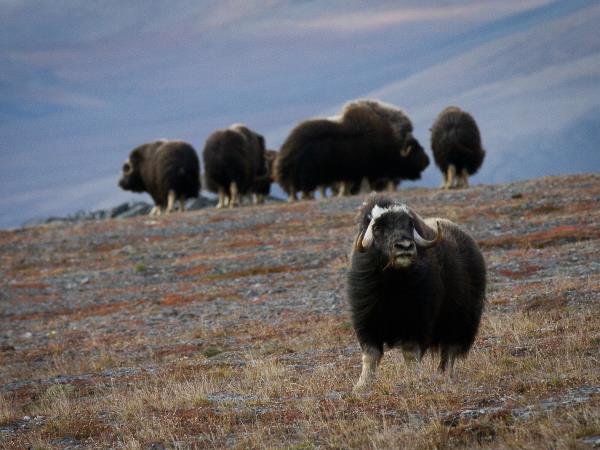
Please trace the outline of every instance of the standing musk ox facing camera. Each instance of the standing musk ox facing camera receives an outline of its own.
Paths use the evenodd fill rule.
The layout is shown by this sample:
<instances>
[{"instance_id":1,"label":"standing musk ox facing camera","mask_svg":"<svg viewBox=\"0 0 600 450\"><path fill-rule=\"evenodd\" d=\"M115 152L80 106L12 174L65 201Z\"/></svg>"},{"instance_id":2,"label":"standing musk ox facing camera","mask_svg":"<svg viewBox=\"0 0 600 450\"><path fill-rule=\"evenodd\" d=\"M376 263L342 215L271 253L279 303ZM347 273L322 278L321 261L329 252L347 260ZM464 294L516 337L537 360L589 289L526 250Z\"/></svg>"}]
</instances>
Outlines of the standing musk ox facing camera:
<instances>
[{"instance_id":1,"label":"standing musk ox facing camera","mask_svg":"<svg viewBox=\"0 0 600 450\"><path fill-rule=\"evenodd\" d=\"M345 105L340 115L332 118L313 119L302 122L294 128L282 146L275 163L275 178L288 195L289 201L295 201L297 193L301 193L303 198L312 198L315 190L339 184L338 195L348 195L351 185L360 185L363 179L374 180L383 178L392 179L406 178L407 167L411 167L409 179L419 178L422 170L428 165L429 161L422 148L412 135L413 126L409 118L398 108L373 100L356 100Z\"/></svg>"},{"instance_id":2,"label":"standing musk ox facing camera","mask_svg":"<svg viewBox=\"0 0 600 450\"><path fill-rule=\"evenodd\" d=\"M190 144L180 141L159 140L141 145L132 150L122 169L122 176L118 184L122 189L137 192L146 192L150 194L156 206L151 210L150 215L159 215L165 212L170 214L174 209L175 200L179 200L181 210L185 210L185 199L198 197L200 188L199 162L196 152Z\"/></svg>"},{"instance_id":3,"label":"standing musk ox facing camera","mask_svg":"<svg viewBox=\"0 0 600 450\"><path fill-rule=\"evenodd\" d=\"M483 309L486 284L486 271L484 259L477 245L468 233L450 220L436 218L424 219L411 209L386 197L374 195L363 205L359 213L359 227L351 257L351 266L347 278L347 292L353 326L362 350L362 372L355 388L359 389L366 386L374 379L375 371L383 355L384 347L401 347L406 361L419 360L428 351L440 354L439 370L452 369L455 359L468 353L475 339Z\"/></svg>"},{"instance_id":4,"label":"standing musk ox facing camera","mask_svg":"<svg viewBox=\"0 0 600 450\"><path fill-rule=\"evenodd\" d=\"M238 206L242 196L253 192L256 178L266 176L267 166L265 160L265 142L263 136L240 124L235 124L226 129L218 130L211 134L206 141L203 153L206 185L207 189L218 194L218 201L217 208Z\"/></svg>"},{"instance_id":5,"label":"standing musk ox facing camera","mask_svg":"<svg viewBox=\"0 0 600 450\"><path fill-rule=\"evenodd\" d=\"M485 156L485 151L482 147L479 128L471 115L457 107L450 106L443 110L436 119L431 129L431 146L436 165L442 170L444 180L442 184L442 189L465 188L469 186L468 177L476 173L480 167Z\"/></svg>"}]
</instances>

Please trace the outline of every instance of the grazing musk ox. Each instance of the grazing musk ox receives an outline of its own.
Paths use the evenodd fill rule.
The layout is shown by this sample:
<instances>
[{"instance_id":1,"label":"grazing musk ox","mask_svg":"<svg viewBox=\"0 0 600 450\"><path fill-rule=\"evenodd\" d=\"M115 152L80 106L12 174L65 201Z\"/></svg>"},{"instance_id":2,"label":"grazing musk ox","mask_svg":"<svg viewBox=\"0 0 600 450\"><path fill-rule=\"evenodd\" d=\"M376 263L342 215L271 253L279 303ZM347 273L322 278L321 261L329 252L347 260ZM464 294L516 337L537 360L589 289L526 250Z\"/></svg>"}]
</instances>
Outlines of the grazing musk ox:
<instances>
[{"instance_id":1,"label":"grazing musk ox","mask_svg":"<svg viewBox=\"0 0 600 450\"><path fill-rule=\"evenodd\" d=\"M265 150L264 137L241 124L235 124L226 129L217 130L210 135L206 141L203 153L206 185L207 189L218 194L218 201L217 208L222 208L226 206L233 207L239 205L241 196L251 193L256 178L266 175Z\"/></svg>"},{"instance_id":2,"label":"grazing musk ox","mask_svg":"<svg viewBox=\"0 0 600 450\"><path fill-rule=\"evenodd\" d=\"M130 153L122 168L122 176L118 184L122 189L137 192L148 192L154 200L155 206L149 214L154 215L159 215L164 212L169 213L173 211L175 200L179 200L181 210L185 210L185 199L198 197L200 188L199 161L194 148L188 143L181 141L158 140L138 146Z\"/></svg>"},{"instance_id":3,"label":"grazing musk ox","mask_svg":"<svg viewBox=\"0 0 600 450\"><path fill-rule=\"evenodd\" d=\"M402 180L417 180L421 178L421 173L429 164L429 158L420 144L413 136L408 139L407 150L401 155L396 155L396 161L387 170L387 176L379 178L373 177L369 178L370 191L381 191L386 190L390 192L396 191L397 187Z\"/></svg>"},{"instance_id":4,"label":"grazing musk ox","mask_svg":"<svg viewBox=\"0 0 600 450\"><path fill-rule=\"evenodd\" d=\"M431 146L436 164L443 173L443 179L442 188L446 189L468 187L468 177L476 173L483 161L486 152L482 147L480 133L477 124L471 115L457 107L452 106L444 109L437 117L431 129Z\"/></svg>"},{"instance_id":5,"label":"grazing musk ox","mask_svg":"<svg viewBox=\"0 0 600 450\"><path fill-rule=\"evenodd\" d=\"M265 150L265 173L256 177L253 183L252 191L253 199L253 204L263 204L265 199L270 193L271 184L274 180L273 167L277 152L273 150Z\"/></svg>"},{"instance_id":6,"label":"grazing musk ox","mask_svg":"<svg viewBox=\"0 0 600 450\"><path fill-rule=\"evenodd\" d=\"M351 255L351 266L347 278L347 292L353 325L362 350L362 372L355 388L359 389L373 381L376 368L383 356L384 346L401 348L407 361L419 360L427 350L441 353L439 370L452 369L456 357L466 355L474 342L483 309L486 283L486 271L484 259L474 240L459 226L446 219L423 219L407 206L380 195L373 195L363 205L358 215L359 227Z\"/></svg>"},{"instance_id":7,"label":"grazing musk ox","mask_svg":"<svg viewBox=\"0 0 600 450\"><path fill-rule=\"evenodd\" d=\"M294 128L282 146L275 163L275 178L287 193L290 201L295 201L297 192L301 192L303 198L311 198L316 188L322 188L339 183L339 195L347 195L350 185L360 185L363 179L402 178L401 172L409 159L414 158L417 162L416 166L423 168L430 162L420 145L409 145L417 141L412 137L413 126L409 118L398 108L373 100L356 100L345 105L340 115L332 118L313 119L302 122ZM415 176L420 178L420 170Z\"/></svg>"}]
</instances>

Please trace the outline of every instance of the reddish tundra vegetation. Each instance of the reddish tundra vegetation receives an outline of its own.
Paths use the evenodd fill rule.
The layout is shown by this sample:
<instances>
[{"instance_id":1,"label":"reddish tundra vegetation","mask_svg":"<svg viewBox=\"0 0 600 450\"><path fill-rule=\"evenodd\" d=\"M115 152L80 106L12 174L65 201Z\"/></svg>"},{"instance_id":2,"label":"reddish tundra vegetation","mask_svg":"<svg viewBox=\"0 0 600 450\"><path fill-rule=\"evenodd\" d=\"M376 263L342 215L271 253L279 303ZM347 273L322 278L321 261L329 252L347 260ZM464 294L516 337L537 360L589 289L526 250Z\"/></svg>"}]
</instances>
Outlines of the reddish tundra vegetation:
<instances>
[{"instance_id":1,"label":"reddish tundra vegetation","mask_svg":"<svg viewBox=\"0 0 600 450\"><path fill-rule=\"evenodd\" d=\"M420 367L406 366L398 351L387 352L371 391L351 393L360 369L360 350L348 320L343 286L354 232L354 216L363 199L358 197L222 210L209 209L166 216L52 224L0 233L0 447L9 448L267 448L450 448L457 447L530 448L586 448L600 445L600 174L556 177L456 191L408 188L393 195L426 216L445 216L467 228L481 246L489 268L488 293L481 328L470 357L457 363L454 380L435 374L436 361L427 356Z\"/></svg>"}]
</instances>

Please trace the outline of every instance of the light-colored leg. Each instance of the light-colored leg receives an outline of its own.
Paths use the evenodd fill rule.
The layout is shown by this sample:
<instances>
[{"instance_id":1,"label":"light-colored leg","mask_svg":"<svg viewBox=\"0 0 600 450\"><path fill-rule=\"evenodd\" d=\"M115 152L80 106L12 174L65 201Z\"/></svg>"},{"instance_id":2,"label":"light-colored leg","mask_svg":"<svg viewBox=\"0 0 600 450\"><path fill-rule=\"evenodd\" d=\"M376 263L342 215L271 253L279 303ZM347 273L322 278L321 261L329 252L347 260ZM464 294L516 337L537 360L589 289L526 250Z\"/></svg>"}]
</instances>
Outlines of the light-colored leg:
<instances>
[{"instance_id":1,"label":"light-colored leg","mask_svg":"<svg viewBox=\"0 0 600 450\"><path fill-rule=\"evenodd\" d=\"M390 192L395 192L396 190L396 185L393 180L389 180L387 183L387 191Z\"/></svg>"},{"instance_id":2,"label":"light-colored leg","mask_svg":"<svg viewBox=\"0 0 600 450\"><path fill-rule=\"evenodd\" d=\"M343 197L348 195L348 184L344 181L343 181L339 183L339 191L337 196L339 197Z\"/></svg>"},{"instance_id":3,"label":"light-colored leg","mask_svg":"<svg viewBox=\"0 0 600 450\"><path fill-rule=\"evenodd\" d=\"M264 203L264 199L265 199L264 195L255 193L253 193L252 196L252 204L255 205L259 205Z\"/></svg>"},{"instance_id":4,"label":"light-colored leg","mask_svg":"<svg viewBox=\"0 0 600 450\"><path fill-rule=\"evenodd\" d=\"M469 183L468 179L469 175L466 169L462 169L461 174L462 183L461 184L463 188L467 188L469 187Z\"/></svg>"},{"instance_id":5,"label":"light-colored leg","mask_svg":"<svg viewBox=\"0 0 600 450\"><path fill-rule=\"evenodd\" d=\"M359 191L360 194L367 194L371 192L371 186L369 181L367 177L363 177L361 180Z\"/></svg>"},{"instance_id":6,"label":"light-colored leg","mask_svg":"<svg viewBox=\"0 0 600 450\"><path fill-rule=\"evenodd\" d=\"M422 355L421 349L418 344L414 343L403 343L401 346L402 353L405 361L408 364L418 363L421 361Z\"/></svg>"},{"instance_id":7,"label":"light-colored leg","mask_svg":"<svg viewBox=\"0 0 600 450\"><path fill-rule=\"evenodd\" d=\"M380 362L383 354L380 350L372 347L363 349L362 358L362 370L359 379L354 387L354 392L368 387L372 383L375 377L376 369Z\"/></svg>"},{"instance_id":8,"label":"light-colored leg","mask_svg":"<svg viewBox=\"0 0 600 450\"><path fill-rule=\"evenodd\" d=\"M320 196L322 199L327 198L326 191L326 187L324 186L319 186L319 190Z\"/></svg>"},{"instance_id":9,"label":"light-colored leg","mask_svg":"<svg viewBox=\"0 0 600 450\"><path fill-rule=\"evenodd\" d=\"M234 180L230 184L230 198L229 205L227 205L231 208L238 206L239 206L239 194L237 184Z\"/></svg>"},{"instance_id":10,"label":"light-colored leg","mask_svg":"<svg viewBox=\"0 0 600 450\"><path fill-rule=\"evenodd\" d=\"M297 201L297 192L294 186L290 186L288 197L288 202L291 203Z\"/></svg>"},{"instance_id":11,"label":"light-colored leg","mask_svg":"<svg viewBox=\"0 0 600 450\"><path fill-rule=\"evenodd\" d=\"M186 209L186 205L185 207L186 201L187 200L183 197L182 196L179 200L179 208L181 212L184 212Z\"/></svg>"},{"instance_id":12,"label":"light-colored leg","mask_svg":"<svg viewBox=\"0 0 600 450\"><path fill-rule=\"evenodd\" d=\"M452 164L450 164L447 169L446 179L446 183L445 184L444 189L451 189L455 187L456 179L456 167Z\"/></svg>"},{"instance_id":13,"label":"light-colored leg","mask_svg":"<svg viewBox=\"0 0 600 450\"><path fill-rule=\"evenodd\" d=\"M169 190L168 194L167 201L166 213L169 214L173 212L175 204L176 198L176 194L174 190Z\"/></svg>"},{"instance_id":14,"label":"light-colored leg","mask_svg":"<svg viewBox=\"0 0 600 450\"><path fill-rule=\"evenodd\" d=\"M221 187L219 187L218 190L218 202L216 206L216 208L223 208L226 206L225 199L226 201L226 197L224 189Z\"/></svg>"},{"instance_id":15,"label":"light-colored leg","mask_svg":"<svg viewBox=\"0 0 600 450\"><path fill-rule=\"evenodd\" d=\"M151 210L150 209L149 216L155 216L159 215L159 212L160 210L158 206L154 206Z\"/></svg>"}]
</instances>

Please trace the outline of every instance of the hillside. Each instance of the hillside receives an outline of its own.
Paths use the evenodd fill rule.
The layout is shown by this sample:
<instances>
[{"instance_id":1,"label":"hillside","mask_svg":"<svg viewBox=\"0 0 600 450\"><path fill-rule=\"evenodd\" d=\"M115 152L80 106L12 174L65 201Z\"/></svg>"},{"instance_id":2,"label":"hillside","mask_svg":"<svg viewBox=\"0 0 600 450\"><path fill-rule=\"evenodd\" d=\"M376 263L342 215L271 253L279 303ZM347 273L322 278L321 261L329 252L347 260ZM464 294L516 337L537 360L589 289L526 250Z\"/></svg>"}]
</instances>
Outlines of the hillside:
<instances>
[{"instance_id":1,"label":"hillside","mask_svg":"<svg viewBox=\"0 0 600 450\"><path fill-rule=\"evenodd\" d=\"M554 177L447 192L431 189L407 189L394 194L423 215L445 216L466 226L482 246L489 270L488 303L471 357L458 364L455 378L450 380L434 374L435 362L427 355L421 368L407 368L396 350L386 353L373 391L358 395L350 391L360 372L360 352L347 318L344 296L344 278L354 230L353 217L362 197L225 210L208 209L158 218L145 217L52 224L0 233L0 448L106 448L236 447L241 448L431 448L477 446L500 448L591 447L600 443L600 174Z\"/></svg>"}]
</instances>

